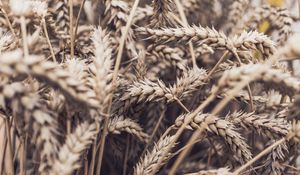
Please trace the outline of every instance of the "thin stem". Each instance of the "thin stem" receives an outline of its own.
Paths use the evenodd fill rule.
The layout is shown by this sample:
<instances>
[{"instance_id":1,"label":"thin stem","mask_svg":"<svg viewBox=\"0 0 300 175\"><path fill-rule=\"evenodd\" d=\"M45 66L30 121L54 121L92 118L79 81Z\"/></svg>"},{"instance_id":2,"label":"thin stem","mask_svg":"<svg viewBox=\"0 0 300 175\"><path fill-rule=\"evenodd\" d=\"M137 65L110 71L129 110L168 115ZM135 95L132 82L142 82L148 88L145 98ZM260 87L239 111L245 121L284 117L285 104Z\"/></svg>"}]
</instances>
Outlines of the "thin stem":
<instances>
[{"instance_id":1,"label":"thin stem","mask_svg":"<svg viewBox=\"0 0 300 175\"><path fill-rule=\"evenodd\" d=\"M7 140L8 140L6 136L6 131L4 135L3 142L2 142L3 144L2 151L0 151L0 155L2 155L0 162L0 174L2 175L3 173L4 168L4 164L5 160L4 160L6 157Z\"/></svg>"},{"instance_id":2,"label":"thin stem","mask_svg":"<svg viewBox=\"0 0 300 175\"><path fill-rule=\"evenodd\" d=\"M255 162L263 156L271 151L272 151L272 149L285 142L286 140L286 138L283 138L275 142L271 145L265 149L249 161L245 164L233 172L233 175L238 175L240 173Z\"/></svg>"},{"instance_id":3,"label":"thin stem","mask_svg":"<svg viewBox=\"0 0 300 175\"><path fill-rule=\"evenodd\" d=\"M97 139L95 139L93 143L92 150L92 157L89 169L89 175L94 175L95 160L96 159L97 149Z\"/></svg>"},{"instance_id":4,"label":"thin stem","mask_svg":"<svg viewBox=\"0 0 300 175\"><path fill-rule=\"evenodd\" d=\"M180 153L178 158L177 158L170 171L170 172L167 174L172 175L176 173L176 170L179 165L185 157L189 152L192 146L195 142L196 139L199 138L200 134L205 130L205 127L202 127L198 129L197 128L196 132L194 132L192 136L184 148L184 150Z\"/></svg>"},{"instance_id":5,"label":"thin stem","mask_svg":"<svg viewBox=\"0 0 300 175\"><path fill-rule=\"evenodd\" d=\"M49 46L51 55L54 62L57 62L54 52L52 45L49 38L47 27L45 20L45 18L43 18L42 21L43 28L44 32L48 45Z\"/></svg>"},{"instance_id":6,"label":"thin stem","mask_svg":"<svg viewBox=\"0 0 300 175\"><path fill-rule=\"evenodd\" d=\"M11 139L9 119L7 118L5 118L5 125L6 133L8 148L8 167L9 167L8 171L9 171L8 173L13 175L14 173L13 161L13 157L12 144Z\"/></svg>"},{"instance_id":7,"label":"thin stem","mask_svg":"<svg viewBox=\"0 0 300 175\"><path fill-rule=\"evenodd\" d=\"M3 6L2 1L0 1L1 11L2 11L6 21L10 30L14 37L14 38L18 38L17 37L15 33L11 23L7 14L5 10L2 6Z\"/></svg>"},{"instance_id":8,"label":"thin stem","mask_svg":"<svg viewBox=\"0 0 300 175\"><path fill-rule=\"evenodd\" d=\"M165 138L169 133L171 130L176 128L175 125L173 125L169 127L164 133L161 137L161 138Z\"/></svg>"},{"instance_id":9,"label":"thin stem","mask_svg":"<svg viewBox=\"0 0 300 175\"><path fill-rule=\"evenodd\" d=\"M250 110L253 111L254 109L253 97L251 88L249 84L248 83L247 88L248 94L250 102Z\"/></svg>"},{"instance_id":10,"label":"thin stem","mask_svg":"<svg viewBox=\"0 0 300 175\"><path fill-rule=\"evenodd\" d=\"M156 124L154 129L153 130L149 140L145 146L145 147L140 157L143 157L152 141L159 127L159 125L160 125L165 113L165 108L161 113L159 118ZM164 138L163 136L162 138Z\"/></svg>"},{"instance_id":11,"label":"thin stem","mask_svg":"<svg viewBox=\"0 0 300 175\"><path fill-rule=\"evenodd\" d=\"M189 140L187 144L188 145L189 145L195 141L202 133L205 129L207 125L208 124L212 122L216 115L217 114L223 109L236 93L240 91L243 87L247 85L249 83L246 81L242 81L242 82L229 92L225 99L224 99L213 109L211 114L206 118L201 127L194 132L192 136ZM176 161L173 165L169 173L169 175L171 175L175 174L177 166L175 165L179 165L192 147L187 147L187 150L183 151L179 156Z\"/></svg>"},{"instance_id":12,"label":"thin stem","mask_svg":"<svg viewBox=\"0 0 300 175\"><path fill-rule=\"evenodd\" d=\"M75 36L75 40L77 37L77 32L79 23L79 19L82 12L83 7L86 1L87 0L83 0L80 7L77 17L75 25L75 30L74 34Z\"/></svg>"},{"instance_id":13,"label":"thin stem","mask_svg":"<svg viewBox=\"0 0 300 175\"><path fill-rule=\"evenodd\" d=\"M88 168L89 170L88 165L88 160L86 156L84 159L84 175L88 175Z\"/></svg>"},{"instance_id":14,"label":"thin stem","mask_svg":"<svg viewBox=\"0 0 300 175\"><path fill-rule=\"evenodd\" d=\"M175 152L174 155L177 155L186 149L186 147L192 146L190 145L186 145L184 146L180 149ZM201 139L197 139L199 140L195 140L194 144L193 142L192 145L193 145L203 140Z\"/></svg>"},{"instance_id":15,"label":"thin stem","mask_svg":"<svg viewBox=\"0 0 300 175\"><path fill-rule=\"evenodd\" d=\"M118 73L120 66L122 55L126 39L134 16L140 0L135 0L131 10L130 13L128 20L125 27L124 33L121 37L120 45L119 46L115 64L114 69L112 83L112 88L113 86L112 94L114 90L116 85L116 81L118 74ZM108 128L108 124L109 120L107 116L105 119L103 131L101 139L101 145L100 147L98 161L96 173L98 175L100 175L102 160L104 149L107 132ZM111 96L108 104L107 113L110 113L111 108L112 104L112 96Z\"/></svg>"},{"instance_id":16,"label":"thin stem","mask_svg":"<svg viewBox=\"0 0 300 175\"><path fill-rule=\"evenodd\" d=\"M66 122L67 126L66 127L67 129L67 134L71 134L72 126L72 115L70 109L68 105L66 105L67 120L67 124Z\"/></svg>"},{"instance_id":17,"label":"thin stem","mask_svg":"<svg viewBox=\"0 0 300 175\"><path fill-rule=\"evenodd\" d=\"M229 52L230 51L225 51L224 53L213 68L211 69L207 76L207 79L209 79L219 66L225 59Z\"/></svg>"},{"instance_id":18,"label":"thin stem","mask_svg":"<svg viewBox=\"0 0 300 175\"><path fill-rule=\"evenodd\" d=\"M24 175L26 175L26 171L27 159L27 149L28 145L27 142L28 138L28 134L26 132L25 136L24 145L24 150L23 154L25 155L23 155L24 159Z\"/></svg>"},{"instance_id":19,"label":"thin stem","mask_svg":"<svg viewBox=\"0 0 300 175\"><path fill-rule=\"evenodd\" d=\"M200 111L204 109L209 103L215 99L216 95L213 93L200 105L199 105L197 109L185 117L187 118L177 131L174 136L174 138L171 143L167 146L165 151L162 156L163 157L165 157L170 151L172 147L172 145L174 145L179 138L182 133L186 127ZM174 126L170 127L172 128L167 129L167 131L162 135L166 136L167 135L166 132L169 132ZM162 159L159 159L157 165L160 165L162 163ZM158 167L159 166L155 166L154 168L154 172L156 172Z\"/></svg>"},{"instance_id":20,"label":"thin stem","mask_svg":"<svg viewBox=\"0 0 300 175\"><path fill-rule=\"evenodd\" d=\"M298 10L299 16L298 16L300 20L300 0L298 0Z\"/></svg>"},{"instance_id":21,"label":"thin stem","mask_svg":"<svg viewBox=\"0 0 300 175\"><path fill-rule=\"evenodd\" d=\"M199 112L205 108L209 103L215 99L215 94L213 93L199 106L198 107L194 112L187 116L187 119L178 130L175 134L173 141L173 143L169 145L172 145L177 141L180 135L181 135L185 128ZM218 62L210 72L207 77L207 81L209 78L217 68L220 64L226 57L229 52L230 51L226 51L223 55L219 60ZM174 126L168 128L164 134L163 133L164 138ZM166 148L166 152L167 154L170 150L170 146ZM161 158L158 163L159 165L161 162ZM197 135L199 135L198 133ZM155 168L157 168L156 166Z\"/></svg>"},{"instance_id":22,"label":"thin stem","mask_svg":"<svg viewBox=\"0 0 300 175\"><path fill-rule=\"evenodd\" d=\"M29 54L27 42L27 37L26 24L25 17L23 16L20 17L21 29L23 42L23 46L24 54L25 58L27 58Z\"/></svg>"},{"instance_id":23,"label":"thin stem","mask_svg":"<svg viewBox=\"0 0 300 175\"><path fill-rule=\"evenodd\" d=\"M253 109L254 107L253 102L253 98L251 89L249 84L247 84L247 90L249 97L250 101L250 105L251 111L255 110ZM238 61L241 66L242 64L241 60L238 54L234 51L233 53L236 58Z\"/></svg>"},{"instance_id":24,"label":"thin stem","mask_svg":"<svg viewBox=\"0 0 300 175\"><path fill-rule=\"evenodd\" d=\"M73 0L69 0L69 10L70 24L70 28L69 30L71 31L69 31L71 43L70 47L71 53L71 58L75 57L74 56L74 40L73 25Z\"/></svg>"},{"instance_id":25,"label":"thin stem","mask_svg":"<svg viewBox=\"0 0 300 175\"><path fill-rule=\"evenodd\" d=\"M190 112L184 104L176 97L174 97L174 100L184 109L187 113L191 113Z\"/></svg>"},{"instance_id":26,"label":"thin stem","mask_svg":"<svg viewBox=\"0 0 300 175\"><path fill-rule=\"evenodd\" d=\"M21 143L20 158L20 173L21 175L25 175L26 171L26 167L25 162L26 156L25 158L26 154L25 151L26 153L25 147L26 149L25 142L26 142L25 138L22 138L21 142L20 145Z\"/></svg>"},{"instance_id":27,"label":"thin stem","mask_svg":"<svg viewBox=\"0 0 300 175\"><path fill-rule=\"evenodd\" d=\"M185 14L184 11L184 9L182 5L179 0L175 0L175 3L179 13L180 17L182 21L183 26L187 27L189 25ZM189 41L189 50L192 58L193 66L193 67L197 67L196 59L195 56L194 49L193 45L191 41Z\"/></svg>"}]
</instances>

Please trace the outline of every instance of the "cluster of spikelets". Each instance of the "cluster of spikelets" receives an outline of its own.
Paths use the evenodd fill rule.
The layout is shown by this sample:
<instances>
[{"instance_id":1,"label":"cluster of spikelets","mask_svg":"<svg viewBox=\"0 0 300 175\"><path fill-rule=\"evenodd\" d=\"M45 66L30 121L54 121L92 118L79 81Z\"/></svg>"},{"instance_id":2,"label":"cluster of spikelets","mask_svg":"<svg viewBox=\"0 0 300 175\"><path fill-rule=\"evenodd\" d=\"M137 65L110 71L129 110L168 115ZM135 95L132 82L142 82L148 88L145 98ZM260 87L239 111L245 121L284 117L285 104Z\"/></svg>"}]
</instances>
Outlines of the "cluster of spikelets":
<instances>
[{"instance_id":1,"label":"cluster of spikelets","mask_svg":"<svg viewBox=\"0 0 300 175\"><path fill-rule=\"evenodd\" d=\"M295 63L300 56L300 36L291 29L299 17L293 17L289 8L272 6L262 0L261 5L257 5L248 0L84 0L1 0L0 6L0 174L22 174L78 175L121 174L148 175L161 174L218 175L259 174L300 174L300 122L300 80L297 71L298 67ZM298 6L297 1L286 1L285 7ZM261 24L269 25L261 31Z\"/></svg>"}]
</instances>

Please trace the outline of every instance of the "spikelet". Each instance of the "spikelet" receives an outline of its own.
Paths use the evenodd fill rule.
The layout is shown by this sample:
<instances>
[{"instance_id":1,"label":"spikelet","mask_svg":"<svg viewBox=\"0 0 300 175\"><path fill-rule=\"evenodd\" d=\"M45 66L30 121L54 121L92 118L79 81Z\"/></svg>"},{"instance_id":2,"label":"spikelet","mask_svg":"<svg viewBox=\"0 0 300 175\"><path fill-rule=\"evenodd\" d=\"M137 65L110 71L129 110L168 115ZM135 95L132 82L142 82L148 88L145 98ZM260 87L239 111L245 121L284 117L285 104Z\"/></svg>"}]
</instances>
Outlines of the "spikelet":
<instances>
[{"instance_id":1,"label":"spikelet","mask_svg":"<svg viewBox=\"0 0 300 175\"><path fill-rule=\"evenodd\" d=\"M96 93L97 98L98 98L102 105L103 105L107 104L109 99L110 99L111 94L110 93L112 87L111 86L110 82L112 77L111 75L112 59L111 61L112 54L112 50L110 47L111 45L109 35L107 35L105 31L104 31L100 28L95 28L92 35L92 39L94 47L94 53L95 57L93 57L93 64L89 64L89 69L91 72L93 76L89 79L91 85Z\"/></svg>"},{"instance_id":2,"label":"spikelet","mask_svg":"<svg viewBox=\"0 0 300 175\"><path fill-rule=\"evenodd\" d=\"M153 29L142 27L137 28L136 31L142 34L150 36L149 38L161 41L178 41L185 42L189 41L198 42L202 43L198 45L206 44L210 46L212 46L216 48L219 47L231 47L227 41L228 40L224 33L218 32L213 28L212 29L207 27L206 28L199 26L197 26L193 25L195 26L184 27L156 29Z\"/></svg>"},{"instance_id":3,"label":"spikelet","mask_svg":"<svg viewBox=\"0 0 300 175\"><path fill-rule=\"evenodd\" d=\"M236 112L237 113L230 114L226 116L226 120L230 121L232 123L236 126L241 126L247 128L253 128L253 130L263 135L266 135L271 138L276 138L284 136L288 133L288 124L284 123L277 119L273 119L267 118L267 115L255 115L254 113L250 113Z\"/></svg>"},{"instance_id":4,"label":"spikelet","mask_svg":"<svg viewBox=\"0 0 300 175\"><path fill-rule=\"evenodd\" d=\"M66 138L65 142L60 149L58 153L58 157L54 160L52 168L50 171L50 174L57 174L68 175L72 174L74 170L78 169L80 166L80 159L83 153L93 142L96 138L97 132L97 125L94 123L90 124L87 122L83 122L85 123L80 124L75 128L74 132L67 135Z\"/></svg>"},{"instance_id":5,"label":"spikelet","mask_svg":"<svg viewBox=\"0 0 300 175\"><path fill-rule=\"evenodd\" d=\"M187 61L182 59L184 58L184 52L179 48L173 48L169 47L166 45L150 45L149 47L148 45L147 51L149 54L149 56L147 56L151 59L152 58L153 60L162 62L161 58L162 59L163 59L169 64L173 65L180 70L185 71L187 66Z\"/></svg>"},{"instance_id":6,"label":"spikelet","mask_svg":"<svg viewBox=\"0 0 300 175\"><path fill-rule=\"evenodd\" d=\"M135 136L144 142L148 142L147 141L149 137L146 133L143 132L141 127L135 122L129 118L125 118L122 116L118 117L113 117L110 122L108 126L108 131L113 134L119 134L124 131Z\"/></svg>"},{"instance_id":7,"label":"spikelet","mask_svg":"<svg viewBox=\"0 0 300 175\"><path fill-rule=\"evenodd\" d=\"M20 50L15 50L15 51L7 53L1 55L0 59L0 63L2 66L0 72L9 76L20 75L31 75L37 78L42 81L46 81L47 82L54 87L59 89L68 97L78 102L92 107L96 107L98 105L98 101L94 99L95 95L90 91L86 87L75 80L70 73L63 69L57 64L49 61L44 61L41 57L37 56L29 56L28 58L24 59Z\"/></svg>"},{"instance_id":8,"label":"spikelet","mask_svg":"<svg viewBox=\"0 0 300 175\"><path fill-rule=\"evenodd\" d=\"M211 123L207 123L207 126L205 121L209 114L199 114L194 117L192 121L188 124L187 128L194 130L196 130L200 127L205 127L207 131L211 132L223 138L227 143L230 147L232 151L238 158L242 163L245 161L250 160L252 156L249 147L242 136L236 131L235 130L234 126L229 122L221 119L215 118L213 119ZM186 115L181 115L176 119L175 124L176 127L180 127L186 119Z\"/></svg>"},{"instance_id":9,"label":"spikelet","mask_svg":"<svg viewBox=\"0 0 300 175\"><path fill-rule=\"evenodd\" d=\"M23 136L24 132L30 132L32 128L33 130L32 142L36 142L42 162L40 165L39 170L42 171L49 168L51 166L52 160L56 155L58 149L59 143L57 139L58 132L57 125L57 115L49 110L42 104L39 96L33 93L26 87L22 84L17 82L10 84L0 84L0 98L1 100L0 107L6 111L10 109L12 110L12 114L15 118L18 131Z\"/></svg>"},{"instance_id":10,"label":"spikelet","mask_svg":"<svg viewBox=\"0 0 300 175\"><path fill-rule=\"evenodd\" d=\"M168 102L172 102L178 99L183 100L195 91L200 87L204 85L204 80L206 77L206 71L198 68L194 68L184 73L182 77L178 79L175 85L168 87L161 81L157 79L157 83L151 81L147 79L141 81L135 82L131 85L127 91L129 93L125 93L121 99L122 99L127 107L130 104L139 103L143 101L162 101L164 100Z\"/></svg>"},{"instance_id":11,"label":"spikelet","mask_svg":"<svg viewBox=\"0 0 300 175\"><path fill-rule=\"evenodd\" d=\"M224 27L230 31L233 29L237 22L238 24L239 20L239 19L244 12L245 14L246 9L249 4L249 0L237 0L232 3L229 8L230 8L230 11L228 17L228 23Z\"/></svg>"},{"instance_id":12,"label":"spikelet","mask_svg":"<svg viewBox=\"0 0 300 175\"><path fill-rule=\"evenodd\" d=\"M259 33L255 31L245 32L245 31L239 36L234 36L233 39L234 45L238 50L243 51L252 50L257 50L261 52L265 58L267 58L275 52L275 43L271 40L265 35L261 33Z\"/></svg>"},{"instance_id":13,"label":"spikelet","mask_svg":"<svg viewBox=\"0 0 300 175\"><path fill-rule=\"evenodd\" d=\"M274 69L269 66L265 64L248 64L237 68L229 70L224 72L223 76L220 78L218 88L219 86L219 90L222 87L229 87L233 88L234 87L239 83L244 81L244 83L249 83L253 81L261 81L268 85L269 84L268 88L271 88L279 91L283 94L286 94L291 96L297 92L299 91L299 80L293 77L288 73L284 73L280 70L278 69Z\"/></svg>"},{"instance_id":14,"label":"spikelet","mask_svg":"<svg viewBox=\"0 0 300 175\"><path fill-rule=\"evenodd\" d=\"M58 38L63 39L68 39L70 38L69 34L69 30L70 26L69 27L70 21L70 19L68 7L68 0L63 0L57 2L54 7L50 17L49 18L50 25L54 28L54 30L56 33Z\"/></svg>"},{"instance_id":15,"label":"spikelet","mask_svg":"<svg viewBox=\"0 0 300 175\"><path fill-rule=\"evenodd\" d=\"M285 8L273 7L268 5L264 5L255 9L254 8L254 13L251 14L245 24L248 29L256 29L258 28L258 24L262 22L264 19L268 20L268 23L278 29L278 36L276 40L279 44L283 44L291 33L292 31L291 26L293 21L289 14L289 13Z\"/></svg>"},{"instance_id":16,"label":"spikelet","mask_svg":"<svg viewBox=\"0 0 300 175\"><path fill-rule=\"evenodd\" d=\"M159 27L163 27L168 26L170 27L175 25L173 20L172 20L170 15L172 12L174 4L171 0L153 0L152 3L153 11L154 13L152 17L150 25L155 28Z\"/></svg>"},{"instance_id":17,"label":"spikelet","mask_svg":"<svg viewBox=\"0 0 300 175\"><path fill-rule=\"evenodd\" d=\"M218 48L227 49L232 52L239 50L243 51L247 49L254 49L260 51L263 55L267 57L273 54L275 47L275 43L268 38L267 36L257 32L244 32L239 36L235 36L232 38L228 38L224 33L216 31L214 28L207 28L209 27L204 28L200 26L193 26L191 27L173 28L153 29L142 27L136 29L138 33L151 36L148 38L156 40L169 42L170 41L176 41L185 42L192 41L198 43L199 46L206 44L206 45L216 49Z\"/></svg>"},{"instance_id":18,"label":"spikelet","mask_svg":"<svg viewBox=\"0 0 300 175\"><path fill-rule=\"evenodd\" d=\"M170 154L169 152L165 157L160 157L166 153L164 153L166 149L172 141L175 138L171 136L166 136L165 138L161 138L154 146L152 150L146 153L144 157L138 162L134 169L134 175L145 175L143 174L151 175L155 175L157 170L155 172L154 168L157 167L162 167L172 156L171 152ZM161 164L158 165L159 158L160 159L162 159ZM172 145L173 148L176 145Z\"/></svg>"},{"instance_id":19,"label":"spikelet","mask_svg":"<svg viewBox=\"0 0 300 175\"><path fill-rule=\"evenodd\" d=\"M9 32L3 33L1 31L0 36L1 34L0 39L0 53L1 55L2 51L4 51L9 48L10 44L12 44L13 40L13 37Z\"/></svg>"}]
</instances>

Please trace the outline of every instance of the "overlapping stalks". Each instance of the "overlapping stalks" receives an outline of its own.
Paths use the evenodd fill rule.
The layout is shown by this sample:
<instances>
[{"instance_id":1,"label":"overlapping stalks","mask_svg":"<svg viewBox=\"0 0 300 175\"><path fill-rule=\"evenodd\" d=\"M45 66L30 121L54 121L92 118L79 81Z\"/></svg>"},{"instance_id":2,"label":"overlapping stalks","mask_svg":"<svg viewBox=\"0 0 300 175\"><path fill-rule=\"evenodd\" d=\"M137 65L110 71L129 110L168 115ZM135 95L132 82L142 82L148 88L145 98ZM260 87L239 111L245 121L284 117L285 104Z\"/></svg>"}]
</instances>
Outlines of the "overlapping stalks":
<instances>
[{"instance_id":1,"label":"overlapping stalks","mask_svg":"<svg viewBox=\"0 0 300 175\"><path fill-rule=\"evenodd\" d=\"M117 0L94 1L90 0L2 0L0 7L0 139L0 174L61 174L65 175L124 174L146 175L163 174L211 175L266 174L299 174L300 110L300 82L297 61L300 55L300 37L297 33L297 19L289 8L297 5L295 1L287 1L280 7L271 5L262 1L262 6L247 0L174 0L137 0L133 1Z\"/></svg>"}]
</instances>

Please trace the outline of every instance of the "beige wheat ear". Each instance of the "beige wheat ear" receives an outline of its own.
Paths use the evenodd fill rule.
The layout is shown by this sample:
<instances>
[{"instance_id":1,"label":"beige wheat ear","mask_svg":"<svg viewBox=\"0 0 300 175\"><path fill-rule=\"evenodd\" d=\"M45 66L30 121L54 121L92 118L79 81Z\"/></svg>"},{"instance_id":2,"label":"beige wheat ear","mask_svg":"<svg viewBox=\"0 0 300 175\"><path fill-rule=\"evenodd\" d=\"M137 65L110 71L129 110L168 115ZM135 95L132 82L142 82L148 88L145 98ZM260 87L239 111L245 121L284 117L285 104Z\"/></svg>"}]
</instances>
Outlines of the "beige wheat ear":
<instances>
[{"instance_id":1,"label":"beige wheat ear","mask_svg":"<svg viewBox=\"0 0 300 175\"><path fill-rule=\"evenodd\" d=\"M122 132L126 132L133 135L138 138L143 142L147 142L149 137L146 133L143 132L143 130L139 124L138 124L129 118L125 118L122 116L118 117L114 117L113 119L111 119L108 125L108 132L114 134L119 134Z\"/></svg>"},{"instance_id":2,"label":"beige wheat ear","mask_svg":"<svg viewBox=\"0 0 300 175\"><path fill-rule=\"evenodd\" d=\"M173 48L166 45L150 45L149 47L148 45L147 51L149 54L149 58L153 59L153 61L162 62L166 62L166 64L170 64L179 69L179 70L186 71L187 64L187 60L184 60L184 52L181 48L177 47Z\"/></svg>"},{"instance_id":3,"label":"beige wheat ear","mask_svg":"<svg viewBox=\"0 0 300 175\"><path fill-rule=\"evenodd\" d=\"M103 109L106 108L111 95L112 85L111 86L112 74L111 76L112 70L112 65L113 63L112 56L111 41L109 35L103 30L99 27L94 29L91 39L92 39L94 47L94 52L93 63L89 65L89 69L92 75L89 79L89 82L91 85L96 94L96 96L100 102L103 107Z\"/></svg>"},{"instance_id":4,"label":"beige wheat ear","mask_svg":"<svg viewBox=\"0 0 300 175\"><path fill-rule=\"evenodd\" d=\"M243 163L243 162L251 159L252 155L247 144L244 140L245 140L235 129L234 125L231 123L227 121L220 119L216 118L216 117L208 123L205 123L206 119L207 117L208 119L209 114L200 114L195 116L191 122L186 126L186 128L194 130L196 130L201 127L206 127L206 130L213 133L218 136L222 137L225 141L230 147L233 153L237 156L239 160ZM176 119L175 124L176 127L180 127L186 119L186 115L181 115Z\"/></svg>"},{"instance_id":5,"label":"beige wheat ear","mask_svg":"<svg viewBox=\"0 0 300 175\"><path fill-rule=\"evenodd\" d=\"M265 35L261 33L255 32L257 31L244 32L239 36L237 35L231 38L227 37L224 33L217 31L213 28L198 26L194 26L171 28L153 29L142 27L137 28L136 31L143 35L147 35L150 37L147 39L153 39L159 41L163 41L168 42L173 41L186 42L191 41L197 43L200 47L205 44L205 45L209 46L214 49L227 49L235 55L242 54L237 51L254 50L258 50L263 54L265 58L267 58L274 53L275 49L275 43Z\"/></svg>"},{"instance_id":6,"label":"beige wheat ear","mask_svg":"<svg viewBox=\"0 0 300 175\"><path fill-rule=\"evenodd\" d=\"M73 132L67 135L66 138L65 142L60 149L57 157L53 162L52 169L50 170L50 174L56 174L69 175L73 173L73 171L74 171L80 167L80 160L83 155L84 151L88 149L88 148L93 142L96 138L97 134L97 124L93 123L83 122L85 123L80 124L75 128Z\"/></svg>"},{"instance_id":7,"label":"beige wheat ear","mask_svg":"<svg viewBox=\"0 0 300 175\"><path fill-rule=\"evenodd\" d=\"M172 10L174 10L174 2L170 0L153 0L152 3L153 11L153 15L151 19L150 25L155 28L159 27L163 27L170 26L168 27L175 26L176 24L173 19L172 21L171 13L172 15Z\"/></svg>"},{"instance_id":8,"label":"beige wheat ear","mask_svg":"<svg viewBox=\"0 0 300 175\"><path fill-rule=\"evenodd\" d=\"M251 129L259 133L259 134L266 135L271 138L278 138L287 135L288 131L288 127L287 123L285 123L277 119L272 119L268 118L268 116L263 114L257 115L253 113L249 113L237 112L235 113L226 115L226 120L230 121L232 123L236 126L242 126L242 127Z\"/></svg>"},{"instance_id":9,"label":"beige wheat ear","mask_svg":"<svg viewBox=\"0 0 300 175\"><path fill-rule=\"evenodd\" d=\"M35 142L38 151L42 162L39 166L39 172L47 171L51 167L53 162L53 158L56 156L59 145L58 136L58 125L57 121L58 117L56 113L49 111L38 95L33 93L29 88L20 83L15 82L11 84L0 85L0 98L4 100L0 107L2 109L6 111L10 108L18 129L22 137L24 137L25 133L33 132L32 138L33 138L32 142Z\"/></svg>"},{"instance_id":10,"label":"beige wheat ear","mask_svg":"<svg viewBox=\"0 0 300 175\"><path fill-rule=\"evenodd\" d=\"M72 76L69 72L61 68L59 64L52 62L48 61L44 61L44 60L41 56L37 56L33 55L23 58L22 52L20 50L17 50L7 53L1 55L0 60L0 64L2 65L2 69L0 71L2 73L9 76L20 75L31 75L41 81L46 82L53 87L61 90L64 95L71 101L76 101L80 104L86 105L92 107L97 107L99 102L95 98L95 94L88 89L85 85L81 84L76 80Z\"/></svg>"},{"instance_id":11,"label":"beige wheat ear","mask_svg":"<svg viewBox=\"0 0 300 175\"><path fill-rule=\"evenodd\" d=\"M205 83L205 79L207 74L205 69L194 68L185 72L184 72L183 76L177 79L177 83L172 86L168 87L160 80L157 80L157 83L153 82L148 79L141 80L133 83L127 90L127 94L126 92L121 99L124 101L125 108L129 108L125 106L136 103L140 103L143 101L162 101L171 102L185 99L193 94L198 88L202 87Z\"/></svg>"},{"instance_id":12,"label":"beige wheat ear","mask_svg":"<svg viewBox=\"0 0 300 175\"><path fill-rule=\"evenodd\" d=\"M0 36L1 34L0 39L0 54L4 51L8 49L10 45L11 44L13 43L13 39L14 39L12 34L10 32L2 33L1 31Z\"/></svg>"},{"instance_id":13,"label":"beige wheat ear","mask_svg":"<svg viewBox=\"0 0 300 175\"><path fill-rule=\"evenodd\" d=\"M248 28L252 29L256 29L258 28L260 23L264 20L268 20L268 21L271 26L272 27L274 27L278 30L274 30L278 33L278 36L273 40L275 40L281 45L287 40L289 36L292 32L292 27L293 20L290 16L290 12L286 9L281 7L275 7L268 5L264 5L254 9L254 12L248 16L249 19L244 23L242 24L246 25L242 29ZM241 27L237 27L237 29L239 28Z\"/></svg>"},{"instance_id":14,"label":"beige wheat ear","mask_svg":"<svg viewBox=\"0 0 300 175\"><path fill-rule=\"evenodd\" d=\"M163 138L162 138L156 143L155 144L152 150L146 153L142 159L138 162L134 169L134 175L142 175L146 174L149 175L153 175L157 173L158 168L155 172L155 168L156 166L161 167L172 157L172 154L170 153L165 154L165 149L169 146L173 147L175 146L172 142L173 137L171 136L167 136ZM158 164L160 159L162 159L162 161ZM162 157L160 156L165 155Z\"/></svg>"},{"instance_id":15,"label":"beige wheat ear","mask_svg":"<svg viewBox=\"0 0 300 175\"><path fill-rule=\"evenodd\" d=\"M228 17L228 23L225 24L225 30L228 30L229 34L232 30L234 30L235 25L239 22L240 18L245 12L249 4L249 0L236 0L238 1L234 1L230 6L230 11Z\"/></svg>"}]
</instances>

